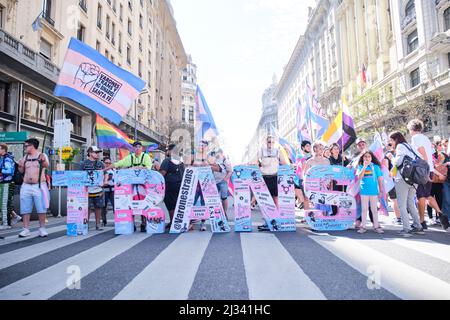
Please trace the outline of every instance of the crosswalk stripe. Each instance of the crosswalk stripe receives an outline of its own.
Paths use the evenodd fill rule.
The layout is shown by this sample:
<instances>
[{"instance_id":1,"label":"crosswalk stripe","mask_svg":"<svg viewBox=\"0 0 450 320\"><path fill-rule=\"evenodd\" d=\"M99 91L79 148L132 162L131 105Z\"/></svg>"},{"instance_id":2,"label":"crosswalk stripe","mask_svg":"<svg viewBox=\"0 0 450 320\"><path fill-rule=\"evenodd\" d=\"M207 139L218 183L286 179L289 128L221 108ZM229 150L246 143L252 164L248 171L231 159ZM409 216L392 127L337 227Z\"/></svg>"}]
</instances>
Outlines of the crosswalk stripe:
<instances>
[{"instance_id":1,"label":"crosswalk stripe","mask_svg":"<svg viewBox=\"0 0 450 320\"><path fill-rule=\"evenodd\" d=\"M92 232L86 236L74 237L69 237L65 236L44 242L28 246L27 247L11 251L0 255L0 269L3 269L21 262L34 258L38 256L49 252L75 243L92 237L93 236L112 230L112 228L105 228L104 231L94 233Z\"/></svg>"},{"instance_id":2,"label":"crosswalk stripe","mask_svg":"<svg viewBox=\"0 0 450 320\"><path fill-rule=\"evenodd\" d=\"M15 300L22 299L39 300L48 299L66 288L68 280L72 278L70 272L72 266L78 267L81 274L81 278L89 274L116 256L129 249L147 238L148 235L139 233L127 236L119 236L63 261L21 280L20 280L0 289L0 300Z\"/></svg>"},{"instance_id":3,"label":"crosswalk stripe","mask_svg":"<svg viewBox=\"0 0 450 320\"><path fill-rule=\"evenodd\" d=\"M446 262L450 263L450 249L448 245L441 244L437 242L425 239L415 240L417 239L387 239L387 241L401 246L421 253L438 259Z\"/></svg>"},{"instance_id":4,"label":"crosswalk stripe","mask_svg":"<svg viewBox=\"0 0 450 320\"><path fill-rule=\"evenodd\" d=\"M191 288L203 256L212 236L212 233L198 232L181 234L177 239L173 242L148 266L125 287L113 300L121 300L136 299L143 300L187 300Z\"/></svg>"},{"instance_id":5,"label":"crosswalk stripe","mask_svg":"<svg viewBox=\"0 0 450 320\"><path fill-rule=\"evenodd\" d=\"M250 300L282 300L286 299L297 300L322 300L326 299L324 295L321 291L310 279L293 259L274 234L241 234L241 242ZM279 266L282 261L282 267Z\"/></svg>"},{"instance_id":6,"label":"crosswalk stripe","mask_svg":"<svg viewBox=\"0 0 450 320\"><path fill-rule=\"evenodd\" d=\"M6 245L8 244L15 243L23 241L26 241L30 239L36 238L40 235L38 231L32 231L30 236L29 236L25 238L19 238L17 234L15 235L5 237L5 239L1 240L0 241L0 246ZM47 233L50 234L62 231L67 229L67 228L66 224L62 225L59 225L55 227L47 228L46 229Z\"/></svg>"},{"instance_id":7,"label":"crosswalk stripe","mask_svg":"<svg viewBox=\"0 0 450 320\"><path fill-rule=\"evenodd\" d=\"M357 241L344 238L339 238L328 236L317 236L311 235L310 238L331 252L359 272L369 277L374 272L378 272L379 277L379 285L392 293L398 297L407 300L450 299L450 284L431 276L404 263L396 260Z\"/></svg>"}]
</instances>

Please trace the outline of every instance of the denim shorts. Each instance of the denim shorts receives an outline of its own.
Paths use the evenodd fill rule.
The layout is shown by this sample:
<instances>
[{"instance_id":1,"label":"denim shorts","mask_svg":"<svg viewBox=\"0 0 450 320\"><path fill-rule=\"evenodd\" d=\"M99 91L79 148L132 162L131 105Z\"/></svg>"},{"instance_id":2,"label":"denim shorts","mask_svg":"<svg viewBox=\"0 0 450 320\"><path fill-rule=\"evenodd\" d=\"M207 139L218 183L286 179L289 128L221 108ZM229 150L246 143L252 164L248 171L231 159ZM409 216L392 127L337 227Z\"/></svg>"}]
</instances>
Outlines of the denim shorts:
<instances>
[{"instance_id":1,"label":"denim shorts","mask_svg":"<svg viewBox=\"0 0 450 320\"><path fill-rule=\"evenodd\" d=\"M90 197L89 195L89 208L91 209L100 208L104 208L105 206L105 196L103 191L102 194L100 196L94 197Z\"/></svg>"},{"instance_id":2,"label":"denim shorts","mask_svg":"<svg viewBox=\"0 0 450 320\"><path fill-rule=\"evenodd\" d=\"M32 213L33 209L33 204L36 208L36 212L39 214L44 214L48 211L46 210L44 200L41 189L40 189L38 184L23 184L20 190L20 205L21 211L20 209L22 215L28 215Z\"/></svg>"},{"instance_id":3,"label":"denim shorts","mask_svg":"<svg viewBox=\"0 0 450 320\"><path fill-rule=\"evenodd\" d=\"M218 183L217 186L218 191L221 198L221 200L227 200L228 198L228 184L224 181L222 181Z\"/></svg>"}]
</instances>

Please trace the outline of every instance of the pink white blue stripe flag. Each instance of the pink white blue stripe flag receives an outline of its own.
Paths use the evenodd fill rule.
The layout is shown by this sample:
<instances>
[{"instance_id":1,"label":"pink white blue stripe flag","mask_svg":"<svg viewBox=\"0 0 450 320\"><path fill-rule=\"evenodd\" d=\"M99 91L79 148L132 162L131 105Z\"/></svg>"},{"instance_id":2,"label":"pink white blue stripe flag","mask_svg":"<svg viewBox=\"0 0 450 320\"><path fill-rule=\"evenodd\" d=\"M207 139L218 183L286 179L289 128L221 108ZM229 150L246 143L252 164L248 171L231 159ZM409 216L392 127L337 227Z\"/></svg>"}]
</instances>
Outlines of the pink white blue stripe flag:
<instances>
[{"instance_id":1,"label":"pink white blue stripe flag","mask_svg":"<svg viewBox=\"0 0 450 320\"><path fill-rule=\"evenodd\" d=\"M112 63L105 57L95 50L75 38L71 38L62 69L56 86L54 92L55 96L69 98L90 109L103 117L108 119L118 125L129 110L134 101L143 89L145 85L144 81L132 74L124 70Z\"/></svg>"}]
</instances>

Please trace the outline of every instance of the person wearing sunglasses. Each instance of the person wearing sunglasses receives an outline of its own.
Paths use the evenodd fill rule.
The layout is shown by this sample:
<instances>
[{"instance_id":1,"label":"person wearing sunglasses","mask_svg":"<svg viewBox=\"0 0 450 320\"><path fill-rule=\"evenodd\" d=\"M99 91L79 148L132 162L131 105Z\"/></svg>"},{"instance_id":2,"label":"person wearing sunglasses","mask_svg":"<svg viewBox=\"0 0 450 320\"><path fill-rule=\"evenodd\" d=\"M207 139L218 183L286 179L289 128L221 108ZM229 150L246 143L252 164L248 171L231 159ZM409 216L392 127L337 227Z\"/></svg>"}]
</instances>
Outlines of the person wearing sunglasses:
<instances>
[{"instance_id":1,"label":"person wearing sunglasses","mask_svg":"<svg viewBox=\"0 0 450 320\"><path fill-rule=\"evenodd\" d=\"M19 170L24 176L20 192L20 203L21 213L23 220L23 229L19 236L21 238L27 237L31 235L29 228L30 216L32 213L34 206L38 215L40 224L39 233L39 237L47 237L48 234L45 228L45 223L47 210L44 192L48 195L48 191L45 174L45 169L49 167L49 160L47 156L38 151L39 145L39 141L34 138L25 141L24 147L26 156L19 161Z\"/></svg>"}]
</instances>

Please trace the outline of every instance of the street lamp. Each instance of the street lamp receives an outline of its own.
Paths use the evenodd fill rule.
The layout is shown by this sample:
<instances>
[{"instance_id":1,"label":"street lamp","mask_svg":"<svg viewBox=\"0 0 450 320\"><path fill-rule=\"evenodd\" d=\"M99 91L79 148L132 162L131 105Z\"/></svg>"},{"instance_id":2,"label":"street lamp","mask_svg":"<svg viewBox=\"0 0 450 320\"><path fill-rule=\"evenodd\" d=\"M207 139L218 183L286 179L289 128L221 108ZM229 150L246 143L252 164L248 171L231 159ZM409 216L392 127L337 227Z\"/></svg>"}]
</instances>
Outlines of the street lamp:
<instances>
[{"instance_id":1,"label":"street lamp","mask_svg":"<svg viewBox=\"0 0 450 320\"><path fill-rule=\"evenodd\" d=\"M138 135L137 122L138 124L137 117L137 101L139 100L135 100L135 106L134 104L135 110L135 141L138 141ZM143 95L148 93L148 91L149 90L145 89L139 94L139 97Z\"/></svg>"}]
</instances>

